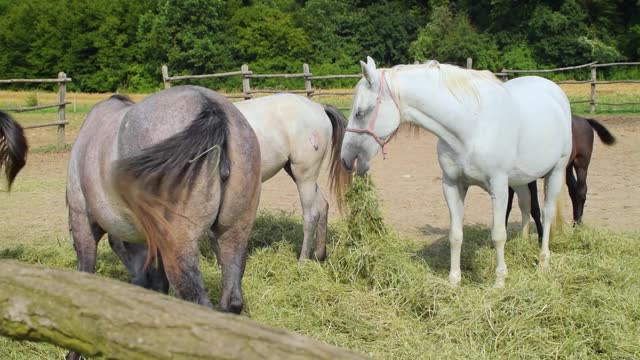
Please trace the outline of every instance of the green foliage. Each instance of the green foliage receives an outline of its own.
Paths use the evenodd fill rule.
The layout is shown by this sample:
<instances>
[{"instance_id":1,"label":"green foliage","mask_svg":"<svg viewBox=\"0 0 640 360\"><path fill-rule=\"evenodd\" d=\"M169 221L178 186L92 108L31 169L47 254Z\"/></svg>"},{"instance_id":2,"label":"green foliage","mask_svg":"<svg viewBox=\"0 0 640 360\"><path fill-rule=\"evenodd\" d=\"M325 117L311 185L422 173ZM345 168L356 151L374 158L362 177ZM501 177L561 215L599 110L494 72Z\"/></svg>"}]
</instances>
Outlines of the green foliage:
<instances>
[{"instance_id":1,"label":"green foliage","mask_svg":"<svg viewBox=\"0 0 640 360\"><path fill-rule=\"evenodd\" d=\"M450 6L444 5L434 9L429 18L429 22L420 32L416 41L411 44L410 51L413 57L420 61L431 59L462 65L466 64L466 58L472 57L477 68L496 70L500 70L499 53L496 45L489 36L478 32L471 24L468 17L463 13L455 13Z\"/></svg>"},{"instance_id":2,"label":"green foliage","mask_svg":"<svg viewBox=\"0 0 640 360\"><path fill-rule=\"evenodd\" d=\"M433 0L429 1L403 0L366 1L356 0L138 0L34 0L24 1L0 0L0 78L51 78L62 70L74 79L68 91L102 92L115 91L151 92L161 88L161 65L168 65L172 75L236 71L246 62L252 70L270 72L300 72L302 63L309 62L315 74L358 72L358 61L370 55L383 67L432 58L442 62L463 65L467 57L472 57L476 68L499 70L503 67L516 68L545 68L574 65L594 61L608 62L622 60L637 61L640 57L640 2L629 0L525 0ZM240 90L241 84L238 78L195 81L191 83L227 90ZM272 88L302 87L296 80L263 80L255 84ZM320 82L318 86L349 87L350 82L339 80L334 83ZM10 88L29 88L28 85L11 85Z\"/></svg>"}]
</instances>

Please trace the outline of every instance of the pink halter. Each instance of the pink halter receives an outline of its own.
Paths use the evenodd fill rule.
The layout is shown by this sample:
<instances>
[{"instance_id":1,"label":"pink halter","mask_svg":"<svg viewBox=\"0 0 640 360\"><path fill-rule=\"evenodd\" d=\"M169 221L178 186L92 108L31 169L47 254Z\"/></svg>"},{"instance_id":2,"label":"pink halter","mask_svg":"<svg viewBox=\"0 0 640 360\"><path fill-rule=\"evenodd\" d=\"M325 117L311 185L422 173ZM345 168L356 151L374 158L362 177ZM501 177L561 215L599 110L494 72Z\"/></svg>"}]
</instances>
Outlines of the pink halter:
<instances>
[{"instance_id":1,"label":"pink halter","mask_svg":"<svg viewBox=\"0 0 640 360\"><path fill-rule=\"evenodd\" d=\"M388 143L394 136L398 132L398 127L384 140L380 137L374 132L374 128L380 106L385 85L389 89L389 93L396 107L401 115L401 111L397 101L392 94L389 86L386 79L385 74L385 70L380 70L381 81L375 107L373 111L372 118L370 123L367 129L351 128L347 128L346 131L350 132L361 133L365 133L373 137L378 143L382 148L383 159L386 159L387 151L386 147Z\"/></svg>"}]
</instances>

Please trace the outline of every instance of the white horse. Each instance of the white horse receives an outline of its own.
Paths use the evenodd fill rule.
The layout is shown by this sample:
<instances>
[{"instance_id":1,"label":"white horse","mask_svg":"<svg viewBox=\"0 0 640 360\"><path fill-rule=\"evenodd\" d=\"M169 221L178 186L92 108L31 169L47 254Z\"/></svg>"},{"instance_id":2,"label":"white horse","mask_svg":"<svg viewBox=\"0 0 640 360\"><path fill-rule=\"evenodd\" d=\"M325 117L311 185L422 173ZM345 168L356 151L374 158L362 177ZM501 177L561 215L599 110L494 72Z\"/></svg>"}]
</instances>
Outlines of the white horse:
<instances>
[{"instance_id":1,"label":"white horse","mask_svg":"<svg viewBox=\"0 0 640 360\"><path fill-rule=\"evenodd\" d=\"M402 121L414 123L438 136L438 160L443 173L443 189L450 213L450 239L451 262L449 281L454 286L461 282L460 254L463 237L463 220L464 200L469 186L478 185L491 195L493 211L492 239L497 252L496 287L502 287L508 272L504 258L504 246L506 239L505 218L509 185L517 191L522 214L523 229L528 235L530 204L527 183L545 176L545 200L543 214L543 238L540 256L540 266L546 269L550 257L549 246L550 227L556 211L555 205L572 147L571 113L569 101L561 89L551 81L539 77L527 76L502 83L489 72L469 70L432 61L418 65L397 66L391 69L377 70L374 61L369 57L366 64L361 62L363 77L357 85L347 130L342 147L341 155L344 166L349 170L353 169L356 158L359 175L367 172L369 160L387 143Z\"/></svg>"},{"instance_id":2,"label":"white horse","mask_svg":"<svg viewBox=\"0 0 640 360\"><path fill-rule=\"evenodd\" d=\"M304 237L299 261L311 258L311 247L315 235L316 245L313 257L321 261L326 258L326 240L328 204L317 184L317 179L327 151L331 146L330 168L329 177L331 190L340 209L344 201L343 194L351 182L351 174L342 167L339 156L347 120L339 110L331 106L317 103L298 95L284 93L233 103L247 119L257 135L260 145L262 157L261 166L262 182L267 181L284 168L297 186L302 207Z\"/></svg>"}]
</instances>

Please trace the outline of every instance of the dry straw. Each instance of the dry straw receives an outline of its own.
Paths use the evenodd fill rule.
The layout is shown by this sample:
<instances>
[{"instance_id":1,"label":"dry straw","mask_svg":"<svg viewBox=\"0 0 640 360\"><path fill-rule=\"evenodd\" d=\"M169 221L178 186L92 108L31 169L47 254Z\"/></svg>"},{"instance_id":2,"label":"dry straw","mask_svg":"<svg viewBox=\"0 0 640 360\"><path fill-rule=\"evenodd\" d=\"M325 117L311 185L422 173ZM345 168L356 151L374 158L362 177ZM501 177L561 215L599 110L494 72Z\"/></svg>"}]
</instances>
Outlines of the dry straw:
<instances>
[{"instance_id":1,"label":"dry straw","mask_svg":"<svg viewBox=\"0 0 640 360\"><path fill-rule=\"evenodd\" d=\"M536 266L538 250L537 240L512 236L505 247L509 273L505 289L493 289L495 253L485 226L466 226L462 257L463 281L458 289L451 288L446 281L449 262L447 240L415 246L416 242L403 239L384 224L381 204L370 179L355 179L352 189L346 194L349 212L345 221L331 224L329 259L323 264L311 261L301 264L296 261L302 237L302 229L298 215L261 212L253 231L247 271L243 283L247 307L245 315L258 321L290 329L336 345L367 353L378 359L551 359L640 359L640 234L607 232L584 228L558 235L551 243L552 256L550 270L542 273ZM14 246L0 252L0 257L73 268L75 256L69 244L51 241L40 247ZM0 359L59 358L63 351L46 345L13 342L0 338ZM220 296L220 273L213 254L205 243L201 264L209 294L215 302ZM100 248L98 269L101 274L126 279L124 269L103 243Z\"/></svg>"}]
</instances>

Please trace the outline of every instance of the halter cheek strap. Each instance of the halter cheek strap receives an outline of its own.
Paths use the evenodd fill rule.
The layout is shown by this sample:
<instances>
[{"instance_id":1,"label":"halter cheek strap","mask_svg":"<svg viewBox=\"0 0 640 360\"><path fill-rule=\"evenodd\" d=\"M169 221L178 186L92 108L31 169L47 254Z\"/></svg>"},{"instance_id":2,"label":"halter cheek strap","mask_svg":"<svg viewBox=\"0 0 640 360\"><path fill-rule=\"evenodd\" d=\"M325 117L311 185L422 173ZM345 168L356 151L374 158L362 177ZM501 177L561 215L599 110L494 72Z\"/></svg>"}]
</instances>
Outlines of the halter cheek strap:
<instances>
[{"instance_id":1,"label":"halter cheek strap","mask_svg":"<svg viewBox=\"0 0 640 360\"><path fill-rule=\"evenodd\" d=\"M386 79L385 74L385 70L380 70L380 76L382 80L379 88L379 92L377 96L376 104L374 108L372 116L371 121L367 129L353 128L347 128L346 131L351 132L360 133L364 133L372 136L381 147L381 151L383 155L383 159L387 159L387 145L390 140L394 137L398 130L397 128L385 139L383 139L374 132L374 128L377 117L382 100L382 97L385 85L389 89L389 93L396 107L401 115L401 111L398 103L394 96L391 93L391 91Z\"/></svg>"}]
</instances>

